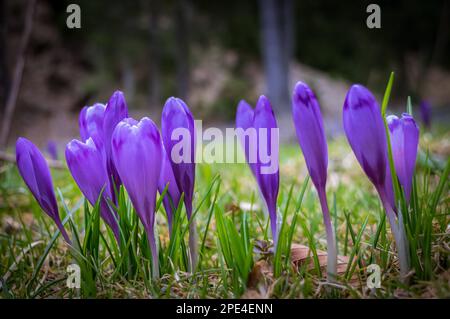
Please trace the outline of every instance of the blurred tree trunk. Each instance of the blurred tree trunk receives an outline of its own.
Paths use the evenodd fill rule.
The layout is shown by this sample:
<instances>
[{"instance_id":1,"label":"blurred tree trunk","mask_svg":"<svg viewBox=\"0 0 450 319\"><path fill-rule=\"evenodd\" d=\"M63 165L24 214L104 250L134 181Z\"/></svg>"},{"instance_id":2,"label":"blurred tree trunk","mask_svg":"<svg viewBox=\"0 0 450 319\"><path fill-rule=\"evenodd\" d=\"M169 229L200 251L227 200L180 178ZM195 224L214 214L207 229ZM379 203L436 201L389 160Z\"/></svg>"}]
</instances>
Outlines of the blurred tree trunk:
<instances>
[{"instance_id":1,"label":"blurred tree trunk","mask_svg":"<svg viewBox=\"0 0 450 319\"><path fill-rule=\"evenodd\" d=\"M6 30L7 26L6 17L6 0L0 0L0 115L4 111L9 90L9 75L7 67L7 53Z\"/></svg>"},{"instance_id":2,"label":"blurred tree trunk","mask_svg":"<svg viewBox=\"0 0 450 319\"><path fill-rule=\"evenodd\" d=\"M180 0L176 1L175 16L175 51L176 69L177 95L183 99L188 99L190 80L189 51L189 27L188 18L191 8L191 4L190 0Z\"/></svg>"},{"instance_id":3,"label":"blurred tree trunk","mask_svg":"<svg viewBox=\"0 0 450 319\"><path fill-rule=\"evenodd\" d=\"M36 0L29 0L26 5L25 14L24 29L21 38L18 52L17 53L17 58L12 79L12 83L6 102L5 109L2 116L2 121L0 135L0 149L6 148L11 126L17 99L21 84L25 65L26 53L30 37L33 27L33 18L36 4Z\"/></svg>"},{"instance_id":4,"label":"blurred tree trunk","mask_svg":"<svg viewBox=\"0 0 450 319\"><path fill-rule=\"evenodd\" d=\"M149 30L149 74L149 102L150 106L155 106L161 104L161 85L160 68L159 68L161 57L160 51L161 51L160 45L160 41L158 33L158 23L160 11L160 5L157 0L153 0L148 2L149 18L148 24Z\"/></svg>"},{"instance_id":5,"label":"blurred tree trunk","mask_svg":"<svg viewBox=\"0 0 450 319\"><path fill-rule=\"evenodd\" d=\"M287 78L288 92L289 94L289 77L290 63L292 62L294 55L294 13L294 7L293 0L284 0L280 1L281 9L281 20L280 18L281 26L283 43L284 57L284 61L285 73Z\"/></svg>"},{"instance_id":6,"label":"blurred tree trunk","mask_svg":"<svg viewBox=\"0 0 450 319\"><path fill-rule=\"evenodd\" d=\"M130 58L127 56L123 56L121 60L121 77L123 87L127 98L127 102L131 105L135 104L134 103L136 88L135 73L133 67L133 66L130 62Z\"/></svg>"},{"instance_id":7,"label":"blurred tree trunk","mask_svg":"<svg viewBox=\"0 0 450 319\"><path fill-rule=\"evenodd\" d=\"M292 57L293 47L293 33L292 0L259 0L259 7L261 24L262 40L262 53L264 65L266 82L266 90L274 108L280 110L287 110L289 106L289 63Z\"/></svg>"}]
</instances>

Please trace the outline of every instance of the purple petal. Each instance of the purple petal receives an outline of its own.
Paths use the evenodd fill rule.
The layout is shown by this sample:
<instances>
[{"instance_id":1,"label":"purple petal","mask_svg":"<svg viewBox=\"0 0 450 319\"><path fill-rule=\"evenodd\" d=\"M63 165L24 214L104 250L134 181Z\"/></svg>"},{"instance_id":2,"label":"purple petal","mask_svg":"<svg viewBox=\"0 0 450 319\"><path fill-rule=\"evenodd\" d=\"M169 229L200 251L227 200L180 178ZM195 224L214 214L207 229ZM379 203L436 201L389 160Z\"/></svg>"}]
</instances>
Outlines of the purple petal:
<instances>
[{"instance_id":1,"label":"purple petal","mask_svg":"<svg viewBox=\"0 0 450 319\"><path fill-rule=\"evenodd\" d=\"M405 199L409 202L417 155L419 136L419 129L414 120L413 117L406 113L404 113L401 119L395 116L390 116L387 118L391 139L391 144L394 162L397 175L405 193Z\"/></svg>"},{"instance_id":2,"label":"purple petal","mask_svg":"<svg viewBox=\"0 0 450 319\"><path fill-rule=\"evenodd\" d=\"M257 162L257 135L253 125L254 121L254 111L249 104L245 100L241 100L238 106L236 116L236 128L244 131L239 136L241 145L243 146L246 160L250 167L255 178L257 178L258 167ZM255 135L252 135L254 131Z\"/></svg>"},{"instance_id":3,"label":"purple petal","mask_svg":"<svg viewBox=\"0 0 450 319\"><path fill-rule=\"evenodd\" d=\"M19 172L27 186L40 206L48 216L52 218L61 232L67 242L70 243L69 237L64 229L60 219L58 207L53 188L52 180L47 162L40 151L33 143L26 139L21 137L16 141L16 161Z\"/></svg>"},{"instance_id":4,"label":"purple petal","mask_svg":"<svg viewBox=\"0 0 450 319\"><path fill-rule=\"evenodd\" d=\"M195 177L195 145L196 141L194 119L187 105L180 99L172 97L167 100L163 109L161 124L163 142L171 163L174 176L178 186L179 190L185 194L184 200L188 217L190 218L192 211L192 206ZM171 136L179 131L185 135L177 136ZM182 151L178 152L177 151L179 145L183 145Z\"/></svg>"},{"instance_id":5,"label":"purple petal","mask_svg":"<svg viewBox=\"0 0 450 319\"><path fill-rule=\"evenodd\" d=\"M117 124L124 119L128 117L128 110L124 95L121 91L115 91L111 97L108 102L105 110L103 126L103 138L105 146L105 150L107 159L106 165L109 179L110 179L110 188L111 194L115 203L117 203L115 192L119 190L121 183L117 170L112 159L111 148L111 141L112 135L115 129Z\"/></svg>"},{"instance_id":6,"label":"purple petal","mask_svg":"<svg viewBox=\"0 0 450 319\"><path fill-rule=\"evenodd\" d=\"M427 127L429 127L431 126L431 122L432 114L431 105L428 101L424 100L420 103L420 112L422 119L423 124Z\"/></svg>"},{"instance_id":7,"label":"purple petal","mask_svg":"<svg viewBox=\"0 0 450 319\"><path fill-rule=\"evenodd\" d=\"M147 232L149 239L154 241L153 235L153 231L155 215L155 205L157 188L162 165L162 154L160 134L155 124L148 118L144 117L141 121L137 123L133 120L128 119L120 122L117 126L112 137L112 153L115 165L122 181L130 197L132 203Z\"/></svg>"},{"instance_id":8,"label":"purple petal","mask_svg":"<svg viewBox=\"0 0 450 319\"><path fill-rule=\"evenodd\" d=\"M55 141L48 141L47 146L47 152L52 160L58 160L58 150L57 145Z\"/></svg>"},{"instance_id":9,"label":"purple petal","mask_svg":"<svg viewBox=\"0 0 450 319\"><path fill-rule=\"evenodd\" d=\"M387 198L388 203L394 212L397 212L395 201L395 194L392 181L392 177L388 158L386 158L386 174L384 186L384 190Z\"/></svg>"},{"instance_id":10,"label":"purple petal","mask_svg":"<svg viewBox=\"0 0 450 319\"><path fill-rule=\"evenodd\" d=\"M165 151L164 145L162 148L162 164L161 173L159 178L158 189L161 195L168 183L168 188L165 196L163 200L163 204L165 208L167 214L169 227L170 231L172 228L172 224L173 216L178 205L180 200L181 195L176 182L172 169L171 163Z\"/></svg>"},{"instance_id":11,"label":"purple petal","mask_svg":"<svg viewBox=\"0 0 450 319\"><path fill-rule=\"evenodd\" d=\"M254 126L258 133L258 175L257 179L262 194L266 202L271 221L272 233L276 242L277 236L277 211L276 207L279 188L279 171L278 167L279 161L279 154L278 135L275 137L277 139L272 147L272 129L278 129L275 117L269 100L265 96L261 96L258 101L255 109L254 122ZM271 154L276 166L276 170L272 173L264 173L264 167L270 164L266 164L261 161L262 154L266 153ZM264 137L263 131L268 135Z\"/></svg>"},{"instance_id":12,"label":"purple petal","mask_svg":"<svg viewBox=\"0 0 450 319\"><path fill-rule=\"evenodd\" d=\"M371 92L361 85L353 85L348 92L345 101L343 111L343 122L344 128L347 138L354 153L362 168L370 180L375 186L378 189L382 188L385 182L386 170L386 158L387 150L386 135L383 122L378 104Z\"/></svg>"},{"instance_id":13,"label":"purple petal","mask_svg":"<svg viewBox=\"0 0 450 319\"><path fill-rule=\"evenodd\" d=\"M298 82L295 87L292 99L292 110L294 123L299 143L302 149L306 164L311 178L317 189L325 188L327 177L328 155L327 147L323 125L323 122L318 102L312 90L304 83Z\"/></svg>"},{"instance_id":14,"label":"purple petal","mask_svg":"<svg viewBox=\"0 0 450 319\"><path fill-rule=\"evenodd\" d=\"M100 149L103 145L103 125L106 106L100 103L97 103L90 107L86 106L81 110L79 118L79 127L80 131L81 141L86 142L87 139L91 137Z\"/></svg>"},{"instance_id":15,"label":"purple petal","mask_svg":"<svg viewBox=\"0 0 450 319\"><path fill-rule=\"evenodd\" d=\"M108 185L108 179L105 160L103 153L97 147L92 138L88 138L86 143L77 140L73 140L67 144L65 154L68 167L73 177L83 194L94 207L101 193L102 195L100 206L100 213L102 217L112 230L117 238L119 238L119 231L117 223L117 214L108 207L107 199L111 199L111 194Z\"/></svg>"}]
</instances>

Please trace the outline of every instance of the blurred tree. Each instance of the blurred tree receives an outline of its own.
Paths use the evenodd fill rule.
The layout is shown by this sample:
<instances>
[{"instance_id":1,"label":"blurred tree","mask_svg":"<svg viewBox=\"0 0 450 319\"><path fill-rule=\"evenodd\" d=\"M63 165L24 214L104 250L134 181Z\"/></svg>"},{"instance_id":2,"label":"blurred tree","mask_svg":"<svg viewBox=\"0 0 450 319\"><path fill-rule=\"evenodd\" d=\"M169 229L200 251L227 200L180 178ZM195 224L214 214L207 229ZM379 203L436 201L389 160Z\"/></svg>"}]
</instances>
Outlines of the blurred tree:
<instances>
[{"instance_id":1,"label":"blurred tree","mask_svg":"<svg viewBox=\"0 0 450 319\"><path fill-rule=\"evenodd\" d=\"M189 93L190 71L189 59L190 55L189 45L190 45L189 39L190 31L189 15L192 10L192 5L190 0L176 0L174 21L175 25L175 46L176 74L176 81L177 95L183 99L187 99Z\"/></svg>"},{"instance_id":2,"label":"blurred tree","mask_svg":"<svg viewBox=\"0 0 450 319\"><path fill-rule=\"evenodd\" d=\"M149 58L148 62L149 66L149 104L153 106L161 103L161 76L160 74L161 46L159 25L160 9L161 4L156 0L152 0L150 1L146 1L148 13L148 21Z\"/></svg>"},{"instance_id":3,"label":"blurred tree","mask_svg":"<svg viewBox=\"0 0 450 319\"><path fill-rule=\"evenodd\" d=\"M6 105L9 89L9 73L7 67L7 52L6 29L7 25L6 18L7 17L6 12L6 0L0 0L0 114L3 112Z\"/></svg>"},{"instance_id":4,"label":"blurred tree","mask_svg":"<svg viewBox=\"0 0 450 319\"><path fill-rule=\"evenodd\" d=\"M266 83L266 90L271 101L275 109L281 110L289 108L289 92L288 88L289 84L289 63L292 56L293 41L292 30L292 0L259 0L260 8L260 21L262 37L262 53L264 64Z\"/></svg>"}]
</instances>

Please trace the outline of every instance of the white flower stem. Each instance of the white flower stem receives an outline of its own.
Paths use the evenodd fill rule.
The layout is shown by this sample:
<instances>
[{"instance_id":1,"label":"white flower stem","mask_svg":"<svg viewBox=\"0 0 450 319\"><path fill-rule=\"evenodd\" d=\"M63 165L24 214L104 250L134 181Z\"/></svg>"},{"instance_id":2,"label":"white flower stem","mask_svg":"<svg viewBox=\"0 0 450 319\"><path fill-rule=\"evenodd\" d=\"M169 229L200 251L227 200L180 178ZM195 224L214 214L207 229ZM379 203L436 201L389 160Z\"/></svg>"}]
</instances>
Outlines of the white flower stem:
<instances>
[{"instance_id":1,"label":"white flower stem","mask_svg":"<svg viewBox=\"0 0 450 319\"><path fill-rule=\"evenodd\" d=\"M337 249L335 239L334 230L332 225L327 201L325 188L321 188L323 189L318 189L318 193L323 215L324 222L326 231L327 243L327 277L329 282L335 282L337 277Z\"/></svg>"}]
</instances>

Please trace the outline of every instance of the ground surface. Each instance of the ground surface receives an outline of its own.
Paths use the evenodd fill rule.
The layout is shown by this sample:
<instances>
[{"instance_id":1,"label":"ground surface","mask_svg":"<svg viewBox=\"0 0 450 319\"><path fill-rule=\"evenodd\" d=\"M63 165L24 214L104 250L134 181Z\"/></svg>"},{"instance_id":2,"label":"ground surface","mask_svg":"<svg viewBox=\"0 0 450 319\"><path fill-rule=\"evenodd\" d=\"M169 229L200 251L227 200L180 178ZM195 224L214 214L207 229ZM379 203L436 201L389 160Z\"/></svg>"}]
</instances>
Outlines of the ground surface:
<instances>
[{"instance_id":1,"label":"ground surface","mask_svg":"<svg viewBox=\"0 0 450 319\"><path fill-rule=\"evenodd\" d=\"M421 137L422 151L429 150L434 162L425 160L425 151L418 161L417 176L418 202L423 209L411 249L417 258L414 262L417 268L412 270L406 282L400 280L395 249L378 197L357 163L344 138L330 142L327 194L337 238L339 255L348 257L341 260L339 280L333 284L328 284L323 274L325 262L326 240L317 194L309 182L302 197L302 189L308 174L298 145L282 146L279 204L280 216L285 215L285 228L290 230L294 217L298 217L292 235L293 250L289 251L287 242L280 256L273 256L269 243L271 234L267 229L267 219L262 212L255 182L246 164L198 164L196 179L194 207L200 206L196 219L199 236L198 243L201 254L200 265L194 274L190 273L182 256L174 257L174 267L164 262L171 253L164 210L161 206L157 216L159 237L161 244L161 279L154 281L150 280L148 256L142 243L142 230L136 228L136 241L119 253L113 248L109 251L106 243L113 247L113 240L101 225L103 237L98 241L97 250L84 247L90 257L94 255L94 282L80 292L66 287L67 267L77 259L60 236L50 248L55 228L51 220L40 210L11 163L0 164L0 259L1 297L8 298L86 297L108 298L149 297L174 298L186 297L217 298L259 297L280 298L346 298L389 297L410 298L450 297L450 263L449 194L447 181L434 211L428 208L439 184L441 174L450 150L448 133L427 133ZM81 194L66 170L52 170L53 176L62 215L67 214L61 202L62 196L68 210L73 210L73 219L82 243L86 235L86 219ZM368 289L366 283L368 264L378 264L381 269L381 288L374 290ZM118 256L124 251L132 251L121 265ZM187 241L186 235L183 244L179 241L175 248L184 251ZM234 234L238 242L228 242L226 237L231 240ZM428 229L424 225L427 220L430 224ZM48 247L50 252L43 258Z\"/></svg>"}]
</instances>

